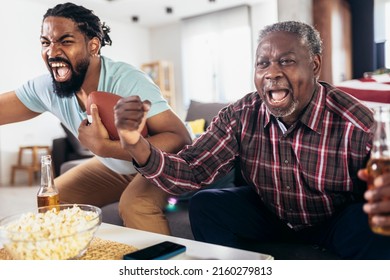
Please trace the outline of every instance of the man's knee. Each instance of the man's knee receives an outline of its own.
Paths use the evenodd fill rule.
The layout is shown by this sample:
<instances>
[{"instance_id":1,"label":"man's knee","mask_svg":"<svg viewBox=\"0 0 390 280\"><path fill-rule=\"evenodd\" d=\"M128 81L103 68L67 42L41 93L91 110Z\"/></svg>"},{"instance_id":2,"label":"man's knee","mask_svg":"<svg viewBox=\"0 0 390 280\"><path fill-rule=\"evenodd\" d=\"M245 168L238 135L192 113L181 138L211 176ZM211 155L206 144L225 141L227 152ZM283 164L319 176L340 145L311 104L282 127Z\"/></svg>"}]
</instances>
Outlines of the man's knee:
<instances>
[{"instance_id":1,"label":"man's knee","mask_svg":"<svg viewBox=\"0 0 390 280\"><path fill-rule=\"evenodd\" d=\"M134 214L139 213L149 213L162 212L167 203L168 194L163 191L141 176L137 175L131 182L127 187L123 193L119 201L119 209L120 213L125 213L125 212Z\"/></svg>"},{"instance_id":2,"label":"man's knee","mask_svg":"<svg viewBox=\"0 0 390 280\"><path fill-rule=\"evenodd\" d=\"M200 208L207 207L212 199L215 198L215 193L214 195L215 190L203 190L196 193L191 197L189 205L190 209L193 208L197 209ZM199 207L199 206L203 206L204 207Z\"/></svg>"},{"instance_id":3,"label":"man's knee","mask_svg":"<svg viewBox=\"0 0 390 280\"><path fill-rule=\"evenodd\" d=\"M60 202L63 203L84 203L84 201L83 200L79 200L80 198L77 191L75 191L75 189L77 190L74 186L80 185L75 183L75 178L74 178L68 174L65 173L55 178L54 183L57 188L59 192L60 198Z\"/></svg>"},{"instance_id":4,"label":"man's knee","mask_svg":"<svg viewBox=\"0 0 390 280\"><path fill-rule=\"evenodd\" d=\"M207 211L211 211L214 209L218 209L218 211L226 207L231 207L231 203L237 202L235 193L238 188L223 188L221 189L208 189L202 190L196 193L191 197L189 207L190 211L201 211L199 210L205 211L204 209L208 209Z\"/></svg>"},{"instance_id":5,"label":"man's knee","mask_svg":"<svg viewBox=\"0 0 390 280\"><path fill-rule=\"evenodd\" d=\"M218 196L217 194L218 190L203 190L194 194L191 198L189 202L189 217L191 222L195 222L199 219L200 220L204 220L207 215L213 215L212 213L218 208L217 204Z\"/></svg>"},{"instance_id":6,"label":"man's knee","mask_svg":"<svg viewBox=\"0 0 390 280\"><path fill-rule=\"evenodd\" d=\"M135 228L158 233L170 235L169 226L164 214L164 209L167 203L167 193L166 193L143 178L134 179L128 186L120 198L118 207L120 215L123 220L126 227Z\"/></svg>"}]
</instances>

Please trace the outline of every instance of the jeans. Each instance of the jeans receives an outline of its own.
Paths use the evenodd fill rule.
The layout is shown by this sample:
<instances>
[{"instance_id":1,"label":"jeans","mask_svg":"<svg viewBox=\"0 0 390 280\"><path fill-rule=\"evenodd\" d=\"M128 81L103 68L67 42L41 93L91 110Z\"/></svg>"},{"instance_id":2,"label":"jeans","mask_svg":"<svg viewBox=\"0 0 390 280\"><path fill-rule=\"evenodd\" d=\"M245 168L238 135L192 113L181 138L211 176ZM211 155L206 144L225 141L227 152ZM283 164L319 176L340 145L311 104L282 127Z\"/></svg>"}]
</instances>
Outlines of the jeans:
<instances>
[{"instance_id":1,"label":"jeans","mask_svg":"<svg viewBox=\"0 0 390 280\"><path fill-rule=\"evenodd\" d=\"M243 249L248 248L248 243L281 242L298 242L318 245L338 255L343 259L390 259L390 237L373 234L368 225L368 218L362 209L363 203L356 203L348 206L322 225L298 231L294 231L267 209L255 191L248 186L221 189L202 190L193 196L190 202L189 210L190 222L195 240Z\"/></svg>"}]
</instances>

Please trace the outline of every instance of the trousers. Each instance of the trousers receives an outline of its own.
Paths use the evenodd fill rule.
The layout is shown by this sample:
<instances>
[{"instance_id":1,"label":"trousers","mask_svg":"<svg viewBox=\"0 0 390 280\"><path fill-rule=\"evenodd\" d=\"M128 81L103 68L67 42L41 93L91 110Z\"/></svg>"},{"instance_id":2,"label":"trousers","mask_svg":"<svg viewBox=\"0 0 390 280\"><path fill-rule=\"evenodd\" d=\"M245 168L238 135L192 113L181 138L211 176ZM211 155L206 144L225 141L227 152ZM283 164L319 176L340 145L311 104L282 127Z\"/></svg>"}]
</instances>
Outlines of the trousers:
<instances>
[{"instance_id":1,"label":"trousers","mask_svg":"<svg viewBox=\"0 0 390 280\"><path fill-rule=\"evenodd\" d=\"M60 203L70 203L89 204L100 207L115 202L119 202L119 213L126 227L129 227L142 230L169 235L171 234L168 222L164 214L164 208L166 207L168 195L163 191L144 178L139 174L125 175L118 174L105 166L97 158L93 157L74 167L55 179L55 184L59 190Z\"/></svg>"},{"instance_id":2,"label":"trousers","mask_svg":"<svg viewBox=\"0 0 390 280\"><path fill-rule=\"evenodd\" d=\"M321 225L298 231L293 230L267 209L255 191L250 186L244 186L225 189L213 189L200 191L191 198L189 208L189 216L194 238L199 241L217 244L242 249L248 249L248 243L281 242L292 241L317 245L333 252L343 259L390 259L390 237L376 234L371 231L368 225L368 216L362 211L363 203L355 203L347 206L335 216Z\"/></svg>"}]
</instances>

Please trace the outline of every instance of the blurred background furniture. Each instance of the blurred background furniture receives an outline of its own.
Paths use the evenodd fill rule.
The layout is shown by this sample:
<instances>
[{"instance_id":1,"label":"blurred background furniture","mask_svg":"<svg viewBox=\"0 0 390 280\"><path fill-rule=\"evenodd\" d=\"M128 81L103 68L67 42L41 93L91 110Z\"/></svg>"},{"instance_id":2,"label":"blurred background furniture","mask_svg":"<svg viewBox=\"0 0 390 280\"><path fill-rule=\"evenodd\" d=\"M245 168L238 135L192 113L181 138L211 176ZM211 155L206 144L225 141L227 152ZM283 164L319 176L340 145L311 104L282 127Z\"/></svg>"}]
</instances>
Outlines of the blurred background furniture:
<instances>
[{"instance_id":1,"label":"blurred background furniture","mask_svg":"<svg viewBox=\"0 0 390 280\"><path fill-rule=\"evenodd\" d=\"M33 146L22 146L19 148L17 165L11 165L11 177L10 184L13 185L15 184L16 172L19 171L23 171L27 172L28 176L28 181L29 187L33 185L34 181L37 177L37 175L40 171L41 167L40 158L41 155L50 155L50 146L43 146L35 145ZM29 157L29 160L26 159Z\"/></svg>"},{"instance_id":2,"label":"blurred background furniture","mask_svg":"<svg viewBox=\"0 0 390 280\"><path fill-rule=\"evenodd\" d=\"M369 106L374 105L382 105L382 106L390 104L390 73L383 73L377 74L373 72L371 73L367 73L362 77L358 79L353 79L340 82L335 84L335 86L344 91L350 94L364 103Z\"/></svg>"},{"instance_id":3,"label":"blurred background furniture","mask_svg":"<svg viewBox=\"0 0 390 280\"><path fill-rule=\"evenodd\" d=\"M168 102L171 107L175 110L175 101L174 78L174 74L173 63L169 61L160 60L155 62L145 63L141 65L141 69L147 74L148 74L153 81L160 89L163 96Z\"/></svg>"},{"instance_id":4,"label":"blurred background furniture","mask_svg":"<svg viewBox=\"0 0 390 280\"><path fill-rule=\"evenodd\" d=\"M62 128L63 128L66 135L65 137L57 138L53 140L52 145L52 157L54 168L54 176L56 177L61 174L61 166L65 163L71 161L89 158L93 156L91 152L80 144L79 140L68 130L66 126L61 123Z\"/></svg>"}]
</instances>

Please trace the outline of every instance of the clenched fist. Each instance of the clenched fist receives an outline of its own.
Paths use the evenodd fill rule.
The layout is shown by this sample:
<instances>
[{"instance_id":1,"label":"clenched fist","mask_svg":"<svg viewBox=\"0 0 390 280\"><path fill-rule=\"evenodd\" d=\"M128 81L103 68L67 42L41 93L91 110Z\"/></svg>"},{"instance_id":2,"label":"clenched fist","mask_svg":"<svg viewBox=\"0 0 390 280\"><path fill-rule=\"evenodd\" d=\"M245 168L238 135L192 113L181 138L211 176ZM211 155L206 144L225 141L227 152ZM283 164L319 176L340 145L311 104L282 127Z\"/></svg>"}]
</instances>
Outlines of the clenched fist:
<instances>
[{"instance_id":1,"label":"clenched fist","mask_svg":"<svg viewBox=\"0 0 390 280\"><path fill-rule=\"evenodd\" d=\"M123 98L118 101L114 108L115 122L116 127L118 131L122 147L125 148L138 142L144 129L146 121L146 116L150 108L151 104L149 100L143 101L137 96L132 96Z\"/></svg>"}]
</instances>

